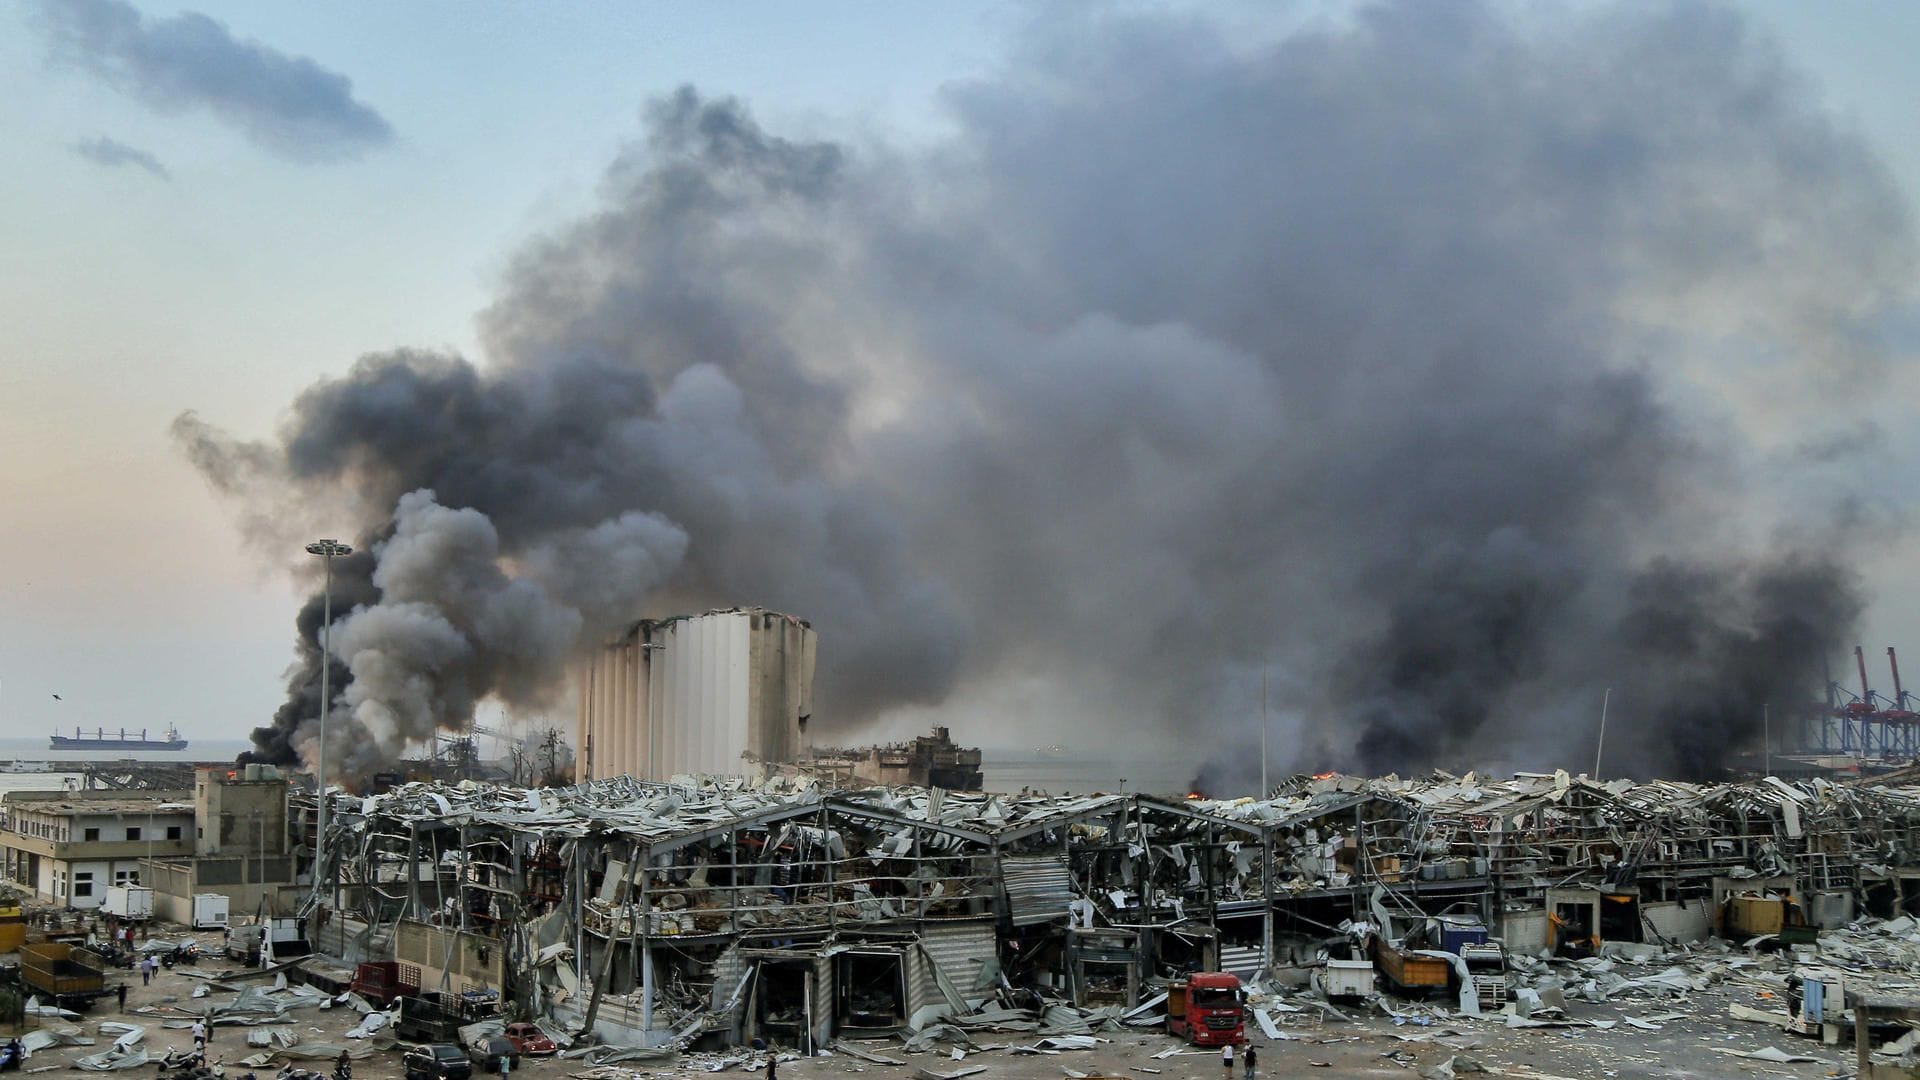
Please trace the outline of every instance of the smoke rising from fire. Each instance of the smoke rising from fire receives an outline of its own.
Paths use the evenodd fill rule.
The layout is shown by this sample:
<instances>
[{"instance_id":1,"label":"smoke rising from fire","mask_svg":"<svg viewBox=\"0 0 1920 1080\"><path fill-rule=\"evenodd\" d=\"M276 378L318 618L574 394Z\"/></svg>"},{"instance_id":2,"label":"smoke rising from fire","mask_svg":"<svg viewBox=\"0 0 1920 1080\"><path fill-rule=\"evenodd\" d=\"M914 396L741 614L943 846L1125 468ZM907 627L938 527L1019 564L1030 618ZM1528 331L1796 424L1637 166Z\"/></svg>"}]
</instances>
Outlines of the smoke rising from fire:
<instances>
[{"instance_id":1,"label":"smoke rising from fire","mask_svg":"<svg viewBox=\"0 0 1920 1080\"><path fill-rule=\"evenodd\" d=\"M648 107L644 137L612 164L593 212L522 249L499 298L482 316L487 362L410 351L372 356L302 395L276 439L239 441L185 415L175 432L256 535L284 544L345 519L362 532L336 586L343 751L373 753L469 721L476 700L540 701L580 643L636 614L758 602L809 617L822 633L816 713L831 732L905 710L950 710L958 731L1110 741L1120 732L1250 733L1262 669L1272 672L1292 763L1409 770L1436 763L1582 763L1603 688L1622 704L1608 731L1622 770L1700 774L1757 724L1760 704L1802 698L1863 607L1847 522L1778 452L1807 442L1820 404L1881 377L1875 321L1904 295L1915 257L1907 211L1881 167L1738 14L1699 6L1515 13L1486 4L1402 4L1252 44L1198 20L1138 14L1039 22L994 75L948 90L955 134L932 148L790 140L761 128L741 103L684 89ZM318 601L303 608L287 707L254 738L261 756L282 760L311 744ZM1007 685L1038 686L1037 715L1001 719L968 712Z\"/></svg>"}]
</instances>

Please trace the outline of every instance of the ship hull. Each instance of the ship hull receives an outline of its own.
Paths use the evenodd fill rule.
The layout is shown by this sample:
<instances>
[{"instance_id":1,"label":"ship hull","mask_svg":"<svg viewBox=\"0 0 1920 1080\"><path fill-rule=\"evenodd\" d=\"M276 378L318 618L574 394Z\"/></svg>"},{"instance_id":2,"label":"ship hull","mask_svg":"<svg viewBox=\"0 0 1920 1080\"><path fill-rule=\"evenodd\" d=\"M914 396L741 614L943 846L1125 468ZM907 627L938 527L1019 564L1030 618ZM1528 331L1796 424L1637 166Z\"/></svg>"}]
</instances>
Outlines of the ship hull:
<instances>
[{"instance_id":1,"label":"ship hull","mask_svg":"<svg viewBox=\"0 0 1920 1080\"><path fill-rule=\"evenodd\" d=\"M64 737L52 735L50 750L113 750L136 751L176 751L183 750L189 745L186 739L160 740L132 740Z\"/></svg>"}]
</instances>

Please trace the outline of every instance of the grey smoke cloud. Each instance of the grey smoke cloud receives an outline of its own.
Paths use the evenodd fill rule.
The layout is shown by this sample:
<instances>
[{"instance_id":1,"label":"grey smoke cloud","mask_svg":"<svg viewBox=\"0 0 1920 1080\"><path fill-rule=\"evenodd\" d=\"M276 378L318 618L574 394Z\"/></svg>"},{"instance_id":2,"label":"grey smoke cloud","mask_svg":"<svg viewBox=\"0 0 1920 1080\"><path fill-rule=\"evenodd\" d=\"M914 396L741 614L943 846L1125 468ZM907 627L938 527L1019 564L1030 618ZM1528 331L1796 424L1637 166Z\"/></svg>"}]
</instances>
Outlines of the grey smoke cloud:
<instances>
[{"instance_id":1,"label":"grey smoke cloud","mask_svg":"<svg viewBox=\"0 0 1920 1080\"><path fill-rule=\"evenodd\" d=\"M168 18L149 18L125 0L39 0L36 19L57 60L96 77L113 88L161 112L205 111L263 148L296 161L324 161L355 157L391 142L391 126L376 110L355 98L350 79L303 56L291 55L254 40L237 38L224 23L191 10Z\"/></svg>"},{"instance_id":2,"label":"grey smoke cloud","mask_svg":"<svg viewBox=\"0 0 1920 1080\"><path fill-rule=\"evenodd\" d=\"M170 180L170 174L157 157L146 151L104 136L98 136L76 142L72 148L77 155L93 163L107 168L136 167L159 179Z\"/></svg>"},{"instance_id":3,"label":"grey smoke cloud","mask_svg":"<svg viewBox=\"0 0 1920 1080\"><path fill-rule=\"evenodd\" d=\"M461 730L471 722L474 705L491 696L511 708L538 709L553 705L554 677L588 632L606 636L674 569L686 549L686 534L657 516L632 512L583 530L562 530L526 552L516 574L509 571L500 534L489 517L472 507L444 507L428 489L402 495L393 511L391 535L375 542L371 583L379 599L354 605L337 623L331 647L349 676L327 730L329 756L349 778L367 775L445 730ZM299 716L291 743L307 757L317 756L318 724Z\"/></svg>"},{"instance_id":4,"label":"grey smoke cloud","mask_svg":"<svg viewBox=\"0 0 1920 1080\"><path fill-rule=\"evenodd\" d=\"M497 530L501 559L541 570L549 601L597 579L544 550L566 535L613 567L648 545L586 539L619 515L644 511L686 536L677 562L645 556L629 614L758 602L807 616L823 635L815 713L830 735L909 710L958 710L1017 683L1034 715L947 715L970 737L1206 742L1245 782L1262 668L1272 673L1288 764L1407 770L1435 765L1585 765L1602 690L1614 688L1617 768L1700 775L1757 726L1760 704L1808 694L1863 605L1845 501L1804 498L1790 434L1765 422L1884 376L1864 330L1907 293L1916 255L1906 208L1869 150L1825 115L1769 43L1734 13L1690 7L1515 12L1491 5L1391 4L1262 45L1227 40L1204 21L1129 14L1040 23L994 75L949 91L957 134L932 149L787 140L760 127L741 103L682 90L647 109L645 136L613 163L594 211L525 247L483 322L487 362L409 351L370 357L303 394L278 439L238 441L188 417L175 430L220 489L355 506L367 537L393 536L404 495L430 487L440 508L477 511ZM362 685L356 670L349 697L456 728L503 674L450 683L421 699ZM458 575L411 594L457 625L468 590ZM551 683L541 648L514 646L496 670ZM311 679L310 610L289 709ZM455 668L424 630L420 667ZM255 737L263 754L288 745L279 721Z\"/></svg>"}]
</instances>

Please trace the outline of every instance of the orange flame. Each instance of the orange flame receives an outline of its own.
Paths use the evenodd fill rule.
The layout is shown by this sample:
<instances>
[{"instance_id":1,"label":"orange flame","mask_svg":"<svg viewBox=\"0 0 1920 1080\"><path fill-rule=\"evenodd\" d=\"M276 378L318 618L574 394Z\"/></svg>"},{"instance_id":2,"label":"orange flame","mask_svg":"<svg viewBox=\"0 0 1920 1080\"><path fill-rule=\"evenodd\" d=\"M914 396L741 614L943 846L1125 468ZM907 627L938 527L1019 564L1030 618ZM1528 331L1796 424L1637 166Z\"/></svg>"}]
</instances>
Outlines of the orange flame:
<instances>
[{"instance_id":1,"label":"orange flame","mask_svg":"<svg viewBox=\"0 0 1920 1080\"><path fill-rule=\"evenodd\" d=\"M1335 777L1337 773L1333 771L1329 771L1313 774L1312 779L1317 780L1323 780Z\"/></svg>"}]
</instances>

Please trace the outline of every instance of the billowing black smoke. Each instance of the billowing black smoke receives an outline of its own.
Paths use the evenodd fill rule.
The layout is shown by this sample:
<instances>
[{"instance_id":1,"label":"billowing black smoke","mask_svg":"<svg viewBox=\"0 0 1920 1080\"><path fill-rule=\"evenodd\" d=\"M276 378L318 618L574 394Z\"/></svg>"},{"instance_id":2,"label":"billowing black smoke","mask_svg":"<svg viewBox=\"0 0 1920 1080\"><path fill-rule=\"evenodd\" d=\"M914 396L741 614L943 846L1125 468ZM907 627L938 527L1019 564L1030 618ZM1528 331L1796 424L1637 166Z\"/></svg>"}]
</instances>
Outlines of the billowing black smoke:
<instances>
[{"instance_id":1,"label":"billowing black smoke","mask_svg":"<svg viewBox=\"0 0 1920 1080\"><path fill-rule=\"evenodd\" d=\"M1862 608L1847 535L1783 446L1842 444L1808 429L1843 383L1871 386L1883 373L1867 341L1914 265L1908 213L1871 153L1810 104L1813 96L1737 14L1701 7L1532 11L1408 2L1256 44L1191 19L1130 15L1035 25L999 73L948 91L955 134L930 148L792 141L762 131L739 103L682 90L648 109L645 138L614 162L597 210L525 248L483 322L488 363L413 351L374 356L303 394L278 439L240 442L184 416L177 431L202 471L246 509L248 528L283 545L353 524L372 559L350 569L353 610L337 623L345 752L365 754L468 722L475 701L550 702L562 662L582 642L637 614L759 602L808 616L823 635L816 714L831 729L946 712L969 737L1211 746L1245 767L1262 671L1272 675L1278 753L1288 764L1407 770L1437 763L1586 765L1602 692L1613 690L1608 756L1622 768L1699 775L1757 723L1760 704L1795 699ZM316 622L305 613L288 706L255 740L269 758L306 752Z\"/></svg>"},{"instance_id":2,"label":"billowing black smoke","mask_svg":"<svg viewBox=\"0 0 1920 1080\"><path fill-rule=\"evenodd\" d=\"M320 634L328 604L324 594L314 594L302 606L296 618L296 662L289 670L286 700L276 711L270 724L254 729L251 736L255 748L239 756L242 763L289 764L299 761L299 748L292 740L303 723L318 717L321 686L318 675L322 652ZM340 614L377 603L380 597L371 580L374 566L373 551L364 540L351 555L333 560L332 603ZM329 675L330 685L346 686L351 674L334 653Z\"/></svg>"}]
</instances>

